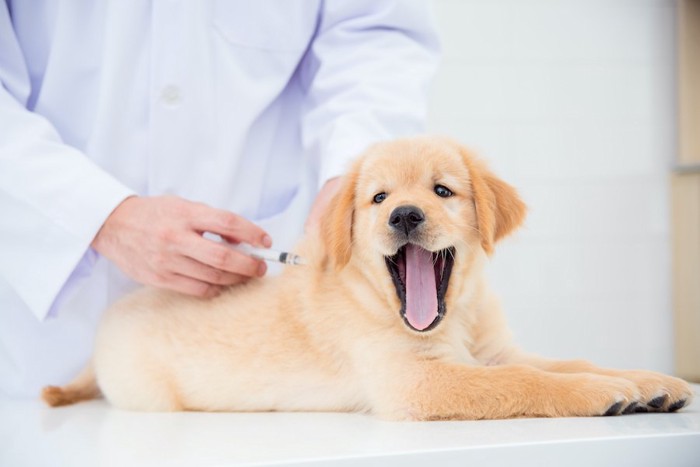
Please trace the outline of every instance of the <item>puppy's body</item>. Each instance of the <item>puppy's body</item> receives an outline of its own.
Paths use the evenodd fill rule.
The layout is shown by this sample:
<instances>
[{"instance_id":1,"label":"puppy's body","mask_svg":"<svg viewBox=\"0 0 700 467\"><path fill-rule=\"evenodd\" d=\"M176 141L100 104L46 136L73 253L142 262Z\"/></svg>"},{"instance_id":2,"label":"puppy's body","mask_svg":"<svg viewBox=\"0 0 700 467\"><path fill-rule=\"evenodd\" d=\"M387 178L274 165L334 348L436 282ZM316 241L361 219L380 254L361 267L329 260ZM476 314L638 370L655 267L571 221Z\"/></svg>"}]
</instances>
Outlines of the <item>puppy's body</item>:
<instances>
[{"instance_id":1,"label":"puppy's body","mask_svg":"<svg viewBox=\"0 0 700 467\"><path fill-rule=\"evenodd\" d=\"M379 320L356 310L363 308L381 309L388 306L370 290L347 285L364 283L367 279L351 267L331 276L313 263L308 266L287 268L280 276L229 289L219 297L206 301L148 287L121 300L106 312L96 339L97 345L93 360L100 389L112 404L124 408L146 410L260 411L265 410L373 411L373 405L368 395L369 387L385 378L385 368L399 366L398 372L409 372L413 362L438 358L466 364L478 363L468 350L469 328L477 325L465 318L451 332L432 339L406 333L403 322L396 313ZM305 258L313 258L313 253L303 244L299 251L306 251Z\"/></svg>"},{"instance_id":2,"label":"puppy's body","mask_svg":"<svg viewBox=\"0 0 700 467\"><path fill-rule=\"evenodd\" d=\"M470 419L527 416L577 416L611 414L638 409L677 410L692 397L689 386L681 380L651 372L621 372L597 368L585 362L557 362L526 355L514 346L497 302L483 280L483 267L494 243L521 223L525 209L512 188L496 178L463 150L450 142L417 138L378 146L354 165L319 234L307 237L297 249L309 265L287 268L282 275L231 288L217 298L208 301L148 288L122 299L106 312L98 333L92 367L70 386L46 389L43 396L52 406L92 397L100 390L112 404L127 409L237 411L285 410L363 411L394 419Z\"/></svg>"},{"instance_id":3,"label":"puppy's body","mask_svg":"<svg viewBox=\"0 0 700 467\"><path fill-rule=\"evenodd\" d=\"M353 410L351 399L346 393L353 382L348 376L350 372L322 350L324 344L319 337L309 334L303 322L298 291L292 288L299 280L279 277L268 281L258 281L249 285L230 289L220 296L207 302L159 290L147 289L116 304L106 315L97 338L98 344L94 357L97 378L102 391L113 404L126 408L157 410L301 410L317 404L319 410ZM320 388L318 392L308 390L314 387Z\"/></svg>"}]
</instances>

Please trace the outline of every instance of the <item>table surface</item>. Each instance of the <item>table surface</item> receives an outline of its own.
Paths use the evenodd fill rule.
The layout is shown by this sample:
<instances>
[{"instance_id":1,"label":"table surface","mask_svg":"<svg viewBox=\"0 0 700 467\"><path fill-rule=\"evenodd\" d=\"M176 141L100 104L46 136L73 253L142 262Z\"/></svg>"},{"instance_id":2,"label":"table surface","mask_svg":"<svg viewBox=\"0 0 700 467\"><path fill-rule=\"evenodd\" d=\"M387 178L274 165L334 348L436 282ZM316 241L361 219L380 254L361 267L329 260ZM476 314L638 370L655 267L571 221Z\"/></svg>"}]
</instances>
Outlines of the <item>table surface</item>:
<instances>
[{"instance_id":1,"label":"table surface","mask_svg":"<svg viewBox=\"0 0 700 467\"><path fill-rule=\"evenodd\" d=\"M439 462L441 467L452 465L568 465L700 466L700 401L697 397L691 406L675 414L639 414L609 417L447 422L389 422L358 414L311 413L137 413L113 409L103 401L94 401L52 410L37 401L0 399L0 466L88 466L107 465L130 466L191 466L327 464L338 465L422 465ZM695 393L700 395L700 386L694 385Z\"/></svg>"}]
</instances>

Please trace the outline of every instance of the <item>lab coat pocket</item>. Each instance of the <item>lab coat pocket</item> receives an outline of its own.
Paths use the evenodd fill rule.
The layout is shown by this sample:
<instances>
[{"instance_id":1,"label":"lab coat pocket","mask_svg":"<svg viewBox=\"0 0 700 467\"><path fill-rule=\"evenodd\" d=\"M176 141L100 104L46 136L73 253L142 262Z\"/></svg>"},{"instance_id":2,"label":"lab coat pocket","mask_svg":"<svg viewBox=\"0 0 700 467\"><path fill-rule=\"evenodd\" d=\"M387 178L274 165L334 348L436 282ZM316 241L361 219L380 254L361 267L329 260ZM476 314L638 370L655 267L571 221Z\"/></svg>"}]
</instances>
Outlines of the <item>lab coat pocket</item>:
<instances>
[{"instance_id":1,"label":"lab coat pocket","mask_svg":"<svg viewBox=\"0 0 700 467\"><path fill-rule=\"evenodd\" d=\"M302 52L306 49L315 31L319 8L319 2L312 0L265 0L261 1L239 0L215 0L213 16L214 26L226 40L233 45L263 51L276 53Z\"/></svg>"}]
</instances>

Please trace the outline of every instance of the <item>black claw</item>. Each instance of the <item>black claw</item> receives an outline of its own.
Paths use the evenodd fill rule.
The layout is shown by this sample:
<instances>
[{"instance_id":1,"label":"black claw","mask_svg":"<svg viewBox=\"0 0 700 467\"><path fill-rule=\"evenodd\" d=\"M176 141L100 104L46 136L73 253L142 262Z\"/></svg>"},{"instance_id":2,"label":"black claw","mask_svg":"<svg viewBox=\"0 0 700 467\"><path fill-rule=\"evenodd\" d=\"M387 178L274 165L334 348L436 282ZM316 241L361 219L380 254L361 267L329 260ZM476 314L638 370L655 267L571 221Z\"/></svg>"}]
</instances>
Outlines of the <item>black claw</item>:
<instances>
[{"instance_id":1,"label":"black claw","mask_svg":"<svg viewBox=\"0 0 700 467\"><path fill-rule=\"evenodd\" d=\"M622 412L622 414L626 414L624 415L635 413L638 403L636 402L631 402Z\"/></svg>"},{"instance_id":2,"label":"black claw","mask_svg":"<svg viewBox=\"0 0 700 467\"><path fill-rule=\"evenodd\" d=\"M619 401L621 402L617 402L610 407L605 413L604 416L610 416L618 414L622 406L623 402Z\"/></svg>"},{"instance_id":3,"label":"black claw","mask_svg":"<svg viewBox=\"0 0 700 467\"><path fill-rule=\"evenodd\" d=\"M657 397L648 402L647 405L651 407L656 409L660 409L666 402L668 398L668 395L664 395Z\"/></svg>"},{"instance_id":4,"label":"black claw","mask_svg":"<svg viewBox=\"0 0 700 467\"><path fill-rule=\"evenodd\" d=\"M670 412L674 412L684 407L687 401L686 399L681 399L669 406L668 411Z\"/></svg>"},{"instance_id":5,"label":"black claw","mask_svg":"<svg viewBox=\"0 0 700 467\"><path fill-rule=\"evenodd\" d=\"M638 413L648 413L649 411L649 410L646 406L642 405L638 405L635 409L635 412Z\"/></svg>"}]
</instances>

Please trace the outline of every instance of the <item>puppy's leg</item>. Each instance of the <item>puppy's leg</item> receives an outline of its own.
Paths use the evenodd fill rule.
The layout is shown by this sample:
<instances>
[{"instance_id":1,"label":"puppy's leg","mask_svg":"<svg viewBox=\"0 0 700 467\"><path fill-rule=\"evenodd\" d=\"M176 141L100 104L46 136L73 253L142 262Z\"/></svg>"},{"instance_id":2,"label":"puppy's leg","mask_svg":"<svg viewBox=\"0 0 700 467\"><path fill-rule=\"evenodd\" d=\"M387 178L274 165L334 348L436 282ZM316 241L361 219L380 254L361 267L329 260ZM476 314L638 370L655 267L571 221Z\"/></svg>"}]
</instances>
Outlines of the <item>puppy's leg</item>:
<instances>
[{"instance_id":1,"label":"puppy's leg","mask_svg":"<svg viewBox=\"0 0 700 467\"><path fill-rule=\"evenodd\" d=\"M124 371L116 371L114 367L108 370L98 371L100 386L105 397L111 405L125 410L159 412L169 412L186 410L179 391L172 378L164 368L145 368L137 367L129 368Z\"/></svg>"},{"instance_id":2,"label":"puppy's leg","mask_svg":"<svg viewBox=\"0 0 700 467\"><path fill-rule=\"evenodd\" d=\"M515 363L531 365L549 372L562 373L588 373L626 379L636 384L640 392L640 404L636 407L627 408L629 412L636 411L640 412L653 411L676 411L689 404L693 397L693 392L688 383L681 379L669 376L656 372L644 370L617 370L598 367L585 360L559 361L522 353L516 353L506 363Z\"/></svg>"},{"instance_id":3,"label":"puppy's leg","mask_svg":"<svg viewBox=\"0 0 700 467\"><path fill-rule=\"evenodd\" d=\"M613 415L621 412L632 403L638 400L639 394L635 384L624 379L592 374L561 374L543 371L529 366L521 365L486 367L476 367L432 361L402 365L402 373L383 372L385 384L375 387L374 408L378 415L393 419L433 420L438 419L500 419L527 416L531 417L584 416Z\"/></svg>"}]
</instances>

